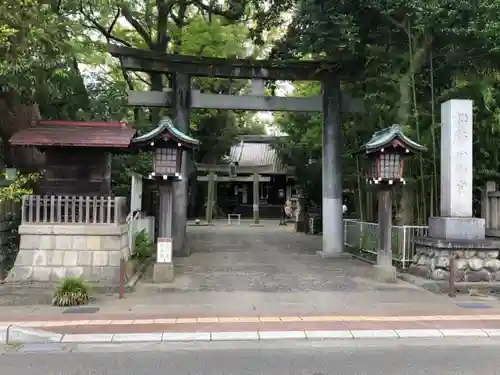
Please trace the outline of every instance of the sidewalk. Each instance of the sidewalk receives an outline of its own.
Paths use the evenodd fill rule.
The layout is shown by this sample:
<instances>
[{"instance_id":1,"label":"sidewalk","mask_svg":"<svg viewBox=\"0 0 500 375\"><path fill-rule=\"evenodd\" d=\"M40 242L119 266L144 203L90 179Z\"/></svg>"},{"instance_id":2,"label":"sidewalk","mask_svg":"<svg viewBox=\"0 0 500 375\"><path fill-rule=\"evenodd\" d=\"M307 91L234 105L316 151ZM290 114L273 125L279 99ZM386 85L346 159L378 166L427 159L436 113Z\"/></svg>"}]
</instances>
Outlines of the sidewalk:
<instances>
[{"instance_id":1,"label":"sidewalk","mask_svg":"<svg viewBox=\"0 0 500 375\"><path fill-rule=\"evenodd\" d=\"M0 321L0 335L5 343L14 344L41 343L107 343L185 341L257 340L304 339L352 339L375 338L399 338L500 337L500 314L483 314L474 315L392 316L327 316L221 317L178 318L164 317L129 319L107 316L108 319L92 320L80 318L72 320L21 321Z\"/></svg>"},{"instance_id":2,"label":"sidewalk","mask_svg":"<svg viewBox=\"0 0 500 375\"><path fill-rule=\"evenodd\" d=\"M181 318L153 316L146 317L126 318L122 316L101 316L97 319L89 319L89 317L80 317L69 320L58 317L53 320L0 321L0 326L12 326L26 328L34 328L62 334L129 333L172 332L236 332L259 331L285 331L364 330L434 329L500 329L500 314L490 314L483 313L474 315L390 316L272 316L263 317L259 316L229 317L187 317Z\"/></svg>"}]
</instances>

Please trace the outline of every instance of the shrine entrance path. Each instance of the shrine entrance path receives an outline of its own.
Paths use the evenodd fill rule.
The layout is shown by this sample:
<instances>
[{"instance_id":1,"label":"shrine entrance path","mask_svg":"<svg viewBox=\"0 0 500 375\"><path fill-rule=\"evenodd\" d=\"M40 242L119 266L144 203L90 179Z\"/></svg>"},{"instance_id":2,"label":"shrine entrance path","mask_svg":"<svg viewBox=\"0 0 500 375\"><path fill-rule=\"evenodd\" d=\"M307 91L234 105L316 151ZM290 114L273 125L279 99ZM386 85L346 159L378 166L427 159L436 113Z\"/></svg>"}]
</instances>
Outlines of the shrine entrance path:
<instances>
[{"instance_id":1,"label":"shrine entrance path","mask_svg":"<svg viewBox=\"0 0 500 375\"><path fill-rule=\"evenodd\" d=\"M460 309L456 305L457 300L451 300L446 296L433 294L403 281L391 285L379 283L372 278L372 266L356 259L323 259L315 253L321 249L321 236L316 236L294 233L292 225L279 226L277 221L263 221L261 227L250 226L250 221L230 226L221 221L212 226L188 226L188 238L193 253L189 258L176 258L176 278L173 283L161 285L141 281L132 297L137 309L141 304L145 308L152 303L174 315L220 316L255 315L266 316L298 314L378 315L417 314L455 313Z\"/></svg>"},{"instance_id":2,"label":"shrine entrance path","mask_svg":"<svg viewBox=\"0 0 500 375\"><path fill-rule=\"evenodd\" d=\"M277 221L263 221L261 227L250 226L251 221L243 221L240 226L229 226L223 222L216 222L214 226L188 226L188 236L193 252L189 258L176 258L176 277L174 283L154 284L145 277L136 287L136 291L125 295L121 301L116 293L96 295L91 305L99 308L95 313L84 315L88 319L143 319L163 317L290 317L309 316L344 317L355 316L359 320L367 316L416 316L459 315L475 313L498 313L500 309L500 300L491 296L475 297L460 295L453 299L443 295L436 295L402 281L395 284L384 284L373 281L372 266L354 259L323 259L315 254L321 247L321 236L306 235L293 232L293 225L279 226ZM42 320L70 319L61 308L50 306L53 288L19 287L0 284L0 316L25 317ZM490 309L473 310L456 306L460 302L477 302L488 305Z\"/></svg>"}]
</instances>

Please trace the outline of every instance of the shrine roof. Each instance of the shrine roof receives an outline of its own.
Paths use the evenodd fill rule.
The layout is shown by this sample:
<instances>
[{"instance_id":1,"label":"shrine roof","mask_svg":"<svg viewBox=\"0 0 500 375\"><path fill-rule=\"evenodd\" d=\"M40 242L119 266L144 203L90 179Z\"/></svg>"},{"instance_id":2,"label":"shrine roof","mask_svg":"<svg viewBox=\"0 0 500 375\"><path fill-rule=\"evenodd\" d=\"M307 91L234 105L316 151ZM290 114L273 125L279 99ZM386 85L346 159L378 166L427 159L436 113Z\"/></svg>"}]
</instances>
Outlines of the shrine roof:
<instances>
[{"instance_id":1,"label":"shrine roof","mask_svg":"<svg viewBox=\"0 0 500 375\"><path fill-rule=\"evenodd\" d=\"M82 147L105 148L127 148L136 133L136 130L126 126L126 124L121 122L92 122L70 121L60 121L40 120L34 127L27 128L15 133L10 139L10 143L15 146L36 146L59 147Z\"/></svg>"},{"instance_id":2,"label":"shrine roof","mask_svg":"<svg viewBox=\"0 0 500 375\"><path fill-rule=\"evenodd\" d=\"M173 140L182 144L186 147L190 148L194 148L199 145L199 141L185 134L175 127L169 117L163 117L156 128L145 134L134 138L131 141L132 144L137 144L149 142L153 141L157 139L166 135Z\"/></svg>"},{"instance_id":3,"label":"shrine roof","mask_svg":"<svg viewBox=\"0 0 500 375\"><path fill-rule=\"evenodd\" d=\"M201 171L207 171L214 170L226 172L230 163L237 163L238 173L252 173L257 170L260 173L272 175L285 175L293 173L294 167L284 163L276 150L273 146L273 143L281 138L286 138L283 136L257 135L243 135L232 145L227 156L226 156L216 164L212 164L210 159L206 158L202 163L197 164L197 169Z\"/></svg>"},{"instance_id":4,"label":"shrine roof","mask_svg":"<svg viewBox=\"0 0 500 375\"><path fill-rule=\"evenodd\" d=\"M389 145L393 140L398 140L402 142L407 148L413 151L422 151L426 150L426 147L412 140L405 135L399 125L393 125L389 127L378 131L374 133L369 141L362 146L358 152L364 152L369 153L377 150Z\"/></svg>"},{"instance_id":5,"label":"shrine roof","mask_svg":"<svg viewBox=\"0 0 500 375\"><path fill-rule=\"evenodd\" d=\"M240 138L240 142L231 147L229 157L232 162L237 162L239 167L258 167L269 166L271 172L269 173L282 174L287 172L287 167L282 162L276 150L273 148L272 143L278 137L266 136L244 136Z\"/></svg>"}]
</instances>

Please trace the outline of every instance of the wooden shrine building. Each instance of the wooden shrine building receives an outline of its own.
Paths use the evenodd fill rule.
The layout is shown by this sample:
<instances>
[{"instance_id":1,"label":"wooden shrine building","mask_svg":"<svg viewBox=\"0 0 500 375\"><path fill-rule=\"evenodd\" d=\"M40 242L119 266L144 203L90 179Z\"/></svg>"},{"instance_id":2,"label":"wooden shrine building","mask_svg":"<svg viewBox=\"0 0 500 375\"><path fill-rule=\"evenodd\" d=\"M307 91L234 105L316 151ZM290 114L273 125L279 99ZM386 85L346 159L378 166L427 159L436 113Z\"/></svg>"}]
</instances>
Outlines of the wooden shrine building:
<instances>
[{"instance_id":1,"label":"wooden shrine building","mask_svg":"<svg viewBox=\"0 0 500 375\"><path fill-rule=\"evenodd\" d=\"M42 180L35 191L35 195L96 196L111 196L111 154L115 152L120 153L127 149L136 133L135 129L128 127L125 123L117 122L46 121L38 121L37 125L22 130L14 134L10 140L11 145L18 146L35 147L42 152L44 156Z\"/></svg>"},{"instance_id":2,"label":"wooden shrine building","mask_svg":"<svg viewBox=\"0 0 500 375\"><path fill-rule=\"evenodd\" d=\"M44 161L41 167L43 171L41 180L33 193L38 196L95 197L111 197L111 154L146 152L154 152L152 172L146 179L151 182L173 178L180 180L188 176L181 176L182 151L196 147L197 142L174 127L169 118L163 118L157 126L147 134L138 136L136 130L121 122L45 121L38 121L36 125L17 132L10 138L10 145L18 147L31 147L41 151Z\"/></svg>"},{"instance_id":3,"label":"wooden shrine building","mask_svg":"<svg viewBox=\"0 0 500 375\"><path fill-rule=\"evenodd\" d=\"M230 149L228 157L215 165L205 164L197 164L199 190L203 191L196 203L199 208L195 213L199 216L204 216L209 223L214 216L225 216L229 214L239 214L244 218L252 217L258 222L259 218L281 218L284 205L295 193L295 182L293 176L294 168L283 164L272 144L277 137L261 135L241 136Z\"/></svg>"},{"instance_id":4,"label":"wooden shrine building","mask_svg":"<svg viewBox=\"0 0 500 375\"><path fill-rule=\"evenodd\" d=\"M197 147L197 141L177 130L168 118L164 118L157 127L149 133L138 137L136 130L122 123L53 121L40 121L34 126L15 133L10 140L11 145L18 147L32 147L41 151L44 157L42 180L33 195L23 197L19 233L21 237L19 252L13 268L9 274L9 279L15 281L34 281L41 282L56 281L66 277L80 277L92 282L117 284L120 280L121 259L127 260L130 255L135 218L127 203L127 198L113 195L111 189L111 153L153 152L154 156L150 174L145 178L160 187L160 201L156 215L159 226L158 236L170 237L172 233L172 206L176 202L171 190L177 181L188 179L182 175L182 162L185 152ZM142 194L137 194L140 202Z\"/></svg>"}]
</instances>

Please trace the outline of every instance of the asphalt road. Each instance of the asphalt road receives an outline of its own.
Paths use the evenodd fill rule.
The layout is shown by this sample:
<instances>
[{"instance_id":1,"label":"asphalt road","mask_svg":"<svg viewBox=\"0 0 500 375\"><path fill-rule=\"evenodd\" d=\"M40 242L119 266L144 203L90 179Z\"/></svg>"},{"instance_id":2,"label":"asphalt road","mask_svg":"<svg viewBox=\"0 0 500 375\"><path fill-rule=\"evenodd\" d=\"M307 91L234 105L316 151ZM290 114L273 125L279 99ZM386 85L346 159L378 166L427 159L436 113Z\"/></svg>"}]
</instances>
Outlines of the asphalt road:
<instances>
[{"instance_id":1,"label":"asphalt road","mask_svg":"<svg viewBox=\"0 0 500 375\"><path fill-rule=\"evenodd\" d=\"M54 346L43 349L38 346L26 347L20 352L13 352L12 348L0 356L0 374L19 375L196 375L353 375L417 375L424 374L455 375L500 374L499 358L500 340L486 339L456 339L402 340L351 340L339 342L325 341L321 342L287 341L269 343L261 342L241 342L186 344L92 345L60 350ZM50 354L46 349L54 349Z\"/></svg>"}]
</instances>

